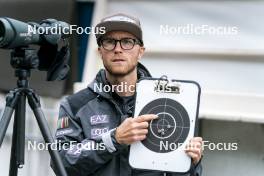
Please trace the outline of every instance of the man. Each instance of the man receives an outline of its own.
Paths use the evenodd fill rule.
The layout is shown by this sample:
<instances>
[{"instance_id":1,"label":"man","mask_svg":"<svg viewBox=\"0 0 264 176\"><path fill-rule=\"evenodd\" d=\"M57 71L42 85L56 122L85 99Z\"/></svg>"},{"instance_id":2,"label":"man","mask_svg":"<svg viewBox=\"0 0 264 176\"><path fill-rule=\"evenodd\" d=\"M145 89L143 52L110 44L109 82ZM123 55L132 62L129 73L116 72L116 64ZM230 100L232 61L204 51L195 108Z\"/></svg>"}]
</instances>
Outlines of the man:
<instances>
[{"instance_id":1,"label":"man","mask_svg":"<svg viewBox=\"0 0 264 176\"><path fill-rule=\"evenodd\" d=\"M142 37L142 32L139 20L126 14L117 14L104 18L96 27L105 27L107 33L103 34L96 34L98 46L98 50L101 56L105 70L103 69L99 71L94 81L89 84L87 88L77 93L66 98L61 104L56 137L63 144L67 144L71 143L71 147L62 149L60 153L67 172L71 176L86 176L90 175L95 176L164 176L176 176L180 174L145 170L140 170L132 169L128 162L129 145L134 142L144 140L148 131L149 122L158 117L153 114L148 114L134 118L132 118L133 110L135 99L134 88L138 79L151 76L147 69L137 61L143 56L145 50ZM201 176L201 166L200 162L202 153L202 138L196 137L191 140L189 145L197 147L186 149L186 153L192 158L192 165L189 173L184 175ZM123 85L131 89L117 89L117 85ZM107 86L112 89L101 89Z\"/></svg>"}]
</instances>

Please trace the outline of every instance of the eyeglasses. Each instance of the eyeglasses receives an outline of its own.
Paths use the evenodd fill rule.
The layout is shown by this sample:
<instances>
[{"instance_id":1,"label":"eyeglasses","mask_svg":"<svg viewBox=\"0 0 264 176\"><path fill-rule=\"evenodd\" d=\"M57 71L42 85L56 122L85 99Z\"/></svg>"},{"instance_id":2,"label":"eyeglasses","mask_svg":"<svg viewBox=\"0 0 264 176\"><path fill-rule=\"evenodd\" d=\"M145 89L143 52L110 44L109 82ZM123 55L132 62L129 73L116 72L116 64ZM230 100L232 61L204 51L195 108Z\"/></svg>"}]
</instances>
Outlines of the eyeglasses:
<instances>
[{"instance_id":1,"label":"eyeglasses","mask_svg":"<svg viewBox=\"0 0 264 176\"><path fill-rule=\"evenodd\" d=\"M125 50L131 50L134 46L136 44L142 45L140 41L136 39L130 38L123 38L119 40L118 40L111 38L104 38L106 39L102 39L100 42L104 49L110 51L114 50L114 49L116 46L117 42L119 42L122 49Z\"/></svg>"}]
</instances>

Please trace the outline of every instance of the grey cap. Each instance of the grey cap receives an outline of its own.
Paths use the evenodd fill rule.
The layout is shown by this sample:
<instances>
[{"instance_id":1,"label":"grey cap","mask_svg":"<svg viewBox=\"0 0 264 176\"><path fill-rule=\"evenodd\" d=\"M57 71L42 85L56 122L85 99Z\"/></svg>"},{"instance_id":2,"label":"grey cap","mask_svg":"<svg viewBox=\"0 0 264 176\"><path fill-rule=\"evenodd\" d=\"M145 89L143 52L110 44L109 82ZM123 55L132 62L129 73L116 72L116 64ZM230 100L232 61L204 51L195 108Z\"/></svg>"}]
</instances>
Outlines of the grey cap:
<instances>
[{"instance_id":1,"label":"grey cap","mask_svg":"<svg viewBox=\"0 0 264 176\"><path fill-rule=\"evenodd\" d=\"M105 27L105 33L103 34L95 34L97 41L98 44L102 36L111 31L125 31L130 33L134 35L142 44L143 46L143 42L142 31L139 19L123 13L118 13L110 16L108 16L106 17L101 20L101 22L96 25L96 29L98 27Z\"/></svg>"}]
</instances>

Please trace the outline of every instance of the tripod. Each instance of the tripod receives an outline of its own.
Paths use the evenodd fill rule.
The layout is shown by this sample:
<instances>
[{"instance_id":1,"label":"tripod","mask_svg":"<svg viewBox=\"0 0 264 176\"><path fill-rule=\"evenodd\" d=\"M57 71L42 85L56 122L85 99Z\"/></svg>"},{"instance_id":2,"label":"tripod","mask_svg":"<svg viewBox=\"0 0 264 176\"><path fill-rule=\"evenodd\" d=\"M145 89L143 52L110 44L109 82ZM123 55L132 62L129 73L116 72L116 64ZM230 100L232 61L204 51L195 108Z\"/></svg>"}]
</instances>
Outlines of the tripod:
<instances>
[{"instance_id":1,"label":"tripod","mask_svg":"<svg viewBox=\"0 0 264 176\"><path fill-rule=\"evenodd\" d=\"M11 55L11 65L16 68L15 72L15 76L18 77L17 87L9 92L6 97L6 104L3 115L0 122L0 146L2 145L5 134L13 113L15 110L14 120L12 142L10 161L9 176L17 176L18 168L22 168L24 164L25 146L25 129L26 97L31 108L34 114L43 137L46 143L51 144L55 142L52 136L43 112L41 108L39 97L29 86L29 82L27 78L30 77L30 69L36 68L37 62L37 58L34 50L25 48L18 48L13 51ZM52 150L49 144L48 146L49 153L58 173L58 175L63 176L68 176L63 165L59 154L57 150Z\"/></svg>"}]
</instances>

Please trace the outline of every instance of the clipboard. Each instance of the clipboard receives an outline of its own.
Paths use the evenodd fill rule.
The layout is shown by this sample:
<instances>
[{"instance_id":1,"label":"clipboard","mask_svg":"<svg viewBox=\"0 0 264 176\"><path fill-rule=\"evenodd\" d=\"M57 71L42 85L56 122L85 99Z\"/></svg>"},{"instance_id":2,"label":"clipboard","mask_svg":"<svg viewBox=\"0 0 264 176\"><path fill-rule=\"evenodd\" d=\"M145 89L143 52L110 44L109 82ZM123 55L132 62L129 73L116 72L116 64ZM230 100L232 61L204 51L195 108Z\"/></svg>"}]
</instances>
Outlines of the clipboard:
<instances>
[{"instance_id":1,"label":"clipboard","mask_svg":"<svg viewBox=\"0 0 264 176\"><path fill-rule=\"evenodd\" d=\"M195 136L198 130L197 120L198 118L201 89L197 82L185 80L168 80L166 76L161 77L157 79L158 78L143 79L138 82L136 88L136 100L135 105L134 118L146 114L157 114L158 118L149 122L148 133L145 140L131 144L129 154L129 163L133 169L155 170L182 173L186 173L190 170L191 164L191 158L185 153L184 148L188 144L189 140Z\"/></svg>"}]
</instances>

